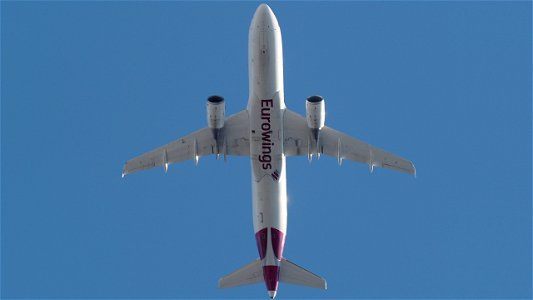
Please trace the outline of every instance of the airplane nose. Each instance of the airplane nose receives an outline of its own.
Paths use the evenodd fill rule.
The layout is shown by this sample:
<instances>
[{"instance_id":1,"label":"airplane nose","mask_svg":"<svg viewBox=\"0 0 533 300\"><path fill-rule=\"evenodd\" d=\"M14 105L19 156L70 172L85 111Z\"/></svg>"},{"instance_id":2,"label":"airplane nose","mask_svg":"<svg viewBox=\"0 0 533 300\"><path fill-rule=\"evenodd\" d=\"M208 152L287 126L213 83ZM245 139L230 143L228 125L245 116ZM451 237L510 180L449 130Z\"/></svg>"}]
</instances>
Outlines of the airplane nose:
<instances>
[{"instance_id":1,"label":"airplane nose","mask_svg":"<svg viewBox=\"0 0 533 300\"><path fill-rule=\"evenodd\" d=\"M279 29L279 25L275 16L273 12L269 6L265 4L261 4L256 10L253 19L253 29L257 30L258 29L262 31Z\"/></svg>"},{"instance_id":2,"label":"airplane nose","mask_svg":"<svg viewBox=\"0 0 533 300\"><path fill-rule=\"evenodd\" d=\"M274 299L276 295L277 292L275 291L268 291L268 294L271 299Z\"/></svg>"},{"instance_id":3,"label":"airplane nose","mask_svg":"<svg viewBox=\"0 0 533 300\"><path fill-rule=\"evenodd\" d=\"M271 9L267 4L264 3L259 5L256 11L256 13L259 13L267 15L268 14L272 14L272 10Z\"/></svg>"}]
</instances>

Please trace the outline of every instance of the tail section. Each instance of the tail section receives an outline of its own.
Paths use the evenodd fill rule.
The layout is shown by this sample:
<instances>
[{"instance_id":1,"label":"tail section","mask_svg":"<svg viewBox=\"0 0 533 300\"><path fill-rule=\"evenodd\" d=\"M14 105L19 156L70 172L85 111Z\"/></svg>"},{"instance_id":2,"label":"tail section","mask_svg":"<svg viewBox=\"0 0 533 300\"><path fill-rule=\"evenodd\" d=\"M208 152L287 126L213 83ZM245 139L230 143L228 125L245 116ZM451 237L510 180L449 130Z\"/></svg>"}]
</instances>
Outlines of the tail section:
<instances>
[{"instance_id":1,"label":"tail section","mask_svg":"<svg viewBox=\"0 0 533 300\"><path fill-rule=\"evenodd\" d=\"M219 279L219 283L218 284L220 288L227 288L258 283L263 281L263 271L261 263L261 260L257 259L247 265L236 271Z\"/></svg>"},{"instance_id":2,"label":"tail section","mask_svg":"<svg viewBox=\"0 0 533 300\"><path fill-rule=\"evenodd\" d=\"M301 285L316 288L327 289L327 283L325 279L319 276L314 274L307 270L295 264L284 258L281 261L279 277L279 281L284 282L290 284Z\"/></svg>"},{"instance_id":3,"label":"tail section","mask_svg":"<svg viewBox=\"0 0 533 300\"><path fill-rule=\"evenodd\" d=\"M266 284L269 295L272 299L275 297L278 285L278 281L290 284L301 285L316 288L327 289L327 284L325 279L295 264L284 258L279 261L280 266L263 266L261 260L257 259L247 265L220 279L218 285L221 288L227 288L258 283L264 281Z\"/></svg>"}]
</instances>

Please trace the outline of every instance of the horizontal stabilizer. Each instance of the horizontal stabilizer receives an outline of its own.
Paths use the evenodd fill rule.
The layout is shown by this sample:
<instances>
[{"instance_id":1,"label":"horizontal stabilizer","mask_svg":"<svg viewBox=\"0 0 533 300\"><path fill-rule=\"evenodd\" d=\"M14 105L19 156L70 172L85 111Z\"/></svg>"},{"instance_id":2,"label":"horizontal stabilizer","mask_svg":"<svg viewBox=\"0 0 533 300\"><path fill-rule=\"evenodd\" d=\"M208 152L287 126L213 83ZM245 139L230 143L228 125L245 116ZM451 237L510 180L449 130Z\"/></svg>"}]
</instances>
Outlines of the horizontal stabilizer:
<instances>
[{"instance_id":1,"label":"horizontal stabilizer","mask_svg":"<svg viewBox=\"0 0 533 300\"><path fill-rule=\"evenodd\" d=\"M263 272L261 264L261 261L258 259L251 262L251 263L232 273L219 279L219 283L218 284L219 288L228 288L243 285L253 284L258 283L263 281Z\"/></svg>"},{"instance_id":2,"label":"horizontal stabilizer","mask_svg":"<svg viewBox=\"0 0 533 300\"><path fill-rule=\"evenodd\" d=\"M282 259L280 269L279 280L286 283L311 287L325 289L327 289L327 283L325 279L319 276L314 274L307 270L285 259Z\"/></svg>"}]
</instances>

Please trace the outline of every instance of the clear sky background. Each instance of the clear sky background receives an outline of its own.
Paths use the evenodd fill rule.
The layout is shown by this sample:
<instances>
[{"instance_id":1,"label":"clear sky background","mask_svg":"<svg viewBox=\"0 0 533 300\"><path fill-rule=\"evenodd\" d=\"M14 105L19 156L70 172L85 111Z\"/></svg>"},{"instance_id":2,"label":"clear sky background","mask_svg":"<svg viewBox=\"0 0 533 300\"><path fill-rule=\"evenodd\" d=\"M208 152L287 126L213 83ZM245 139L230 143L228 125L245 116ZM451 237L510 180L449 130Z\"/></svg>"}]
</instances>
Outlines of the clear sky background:
<instances>
[{"instance_id":1,"label":"clear sky background","mask_svg":"<svg viewBox=\"0 0 533 300\"><path fill-rule=\"evenodd\" d=\"M160 168L120 178L124 161L206 126L205 100L212 93L225 96L228 114L242 110L248 101L247 47L248 27L258 3L228 2L1 2L1 298L163 298L266 298L265 284L225 290L217 289L218 278L257 258L251 214L250 164L246 157L230 157L227 163L208 156L195 167L192 161L170 166L168 175ZM327 291L280 284L279 298L351 298L530 298L532 277L532 133L531 2L293 2L271 3L283 31L286 105L303 114L305 97L316 93L325 96L328 125L414 161L418 172L417 178L379 168L371 175L367 166L346 161L339 169L335 157L309 163L305 157L288 158L289 220L285 256L329 280Z\"/></svg>"}]
</instances>

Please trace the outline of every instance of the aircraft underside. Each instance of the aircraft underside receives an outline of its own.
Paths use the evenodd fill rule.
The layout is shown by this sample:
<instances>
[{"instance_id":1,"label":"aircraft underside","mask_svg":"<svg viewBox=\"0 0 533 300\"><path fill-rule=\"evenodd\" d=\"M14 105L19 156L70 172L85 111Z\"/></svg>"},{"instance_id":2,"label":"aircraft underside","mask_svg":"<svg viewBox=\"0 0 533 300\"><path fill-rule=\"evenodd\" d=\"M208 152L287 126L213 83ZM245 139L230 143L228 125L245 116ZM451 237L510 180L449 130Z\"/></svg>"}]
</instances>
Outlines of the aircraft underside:
<instances>
[{"instance_id":1,"label":"aircraft underside","mask_svg":"<svg viewBox=\"0 0 533 300\"><path fill-rule=\"evenodd\" d=\"M250 26L248 47L250 96L245 110L226 118L224 99L219 96L210 96L207 101L208 126L170 143L126 162L122 176L161 165L167 172L169 164L191 159L198 163L199 158L207 155L226 156L250 156L252 175L253 223L259 258L219 280L220 288L265 282L269 297L275 298L280 282L326 289L326 280L283 258L283 253L287 230L286 156L307 156L310 160L314 156L326 155L336 157L340 166L345 159L367 164L371 171L377 166L415 175L416 171L412 162L349 136L325 125L325 100L320 96L307 97L305 117L286 109L284 99L282 41L278 21L269 6L262 4L257 8Z\"/></svg>"}]
</instances>

